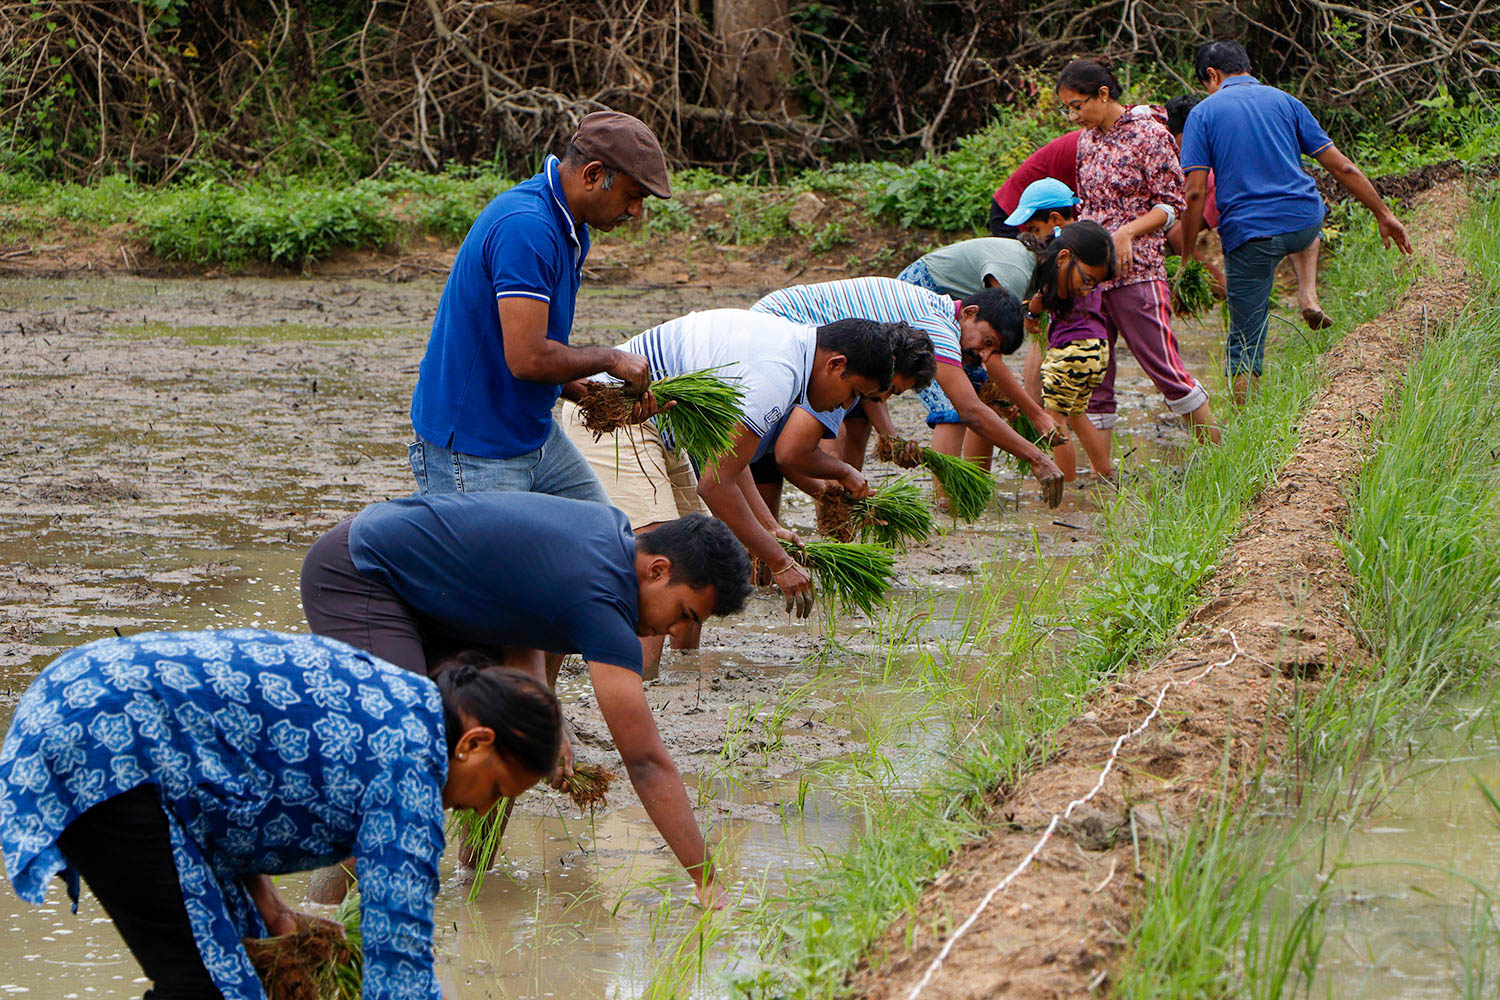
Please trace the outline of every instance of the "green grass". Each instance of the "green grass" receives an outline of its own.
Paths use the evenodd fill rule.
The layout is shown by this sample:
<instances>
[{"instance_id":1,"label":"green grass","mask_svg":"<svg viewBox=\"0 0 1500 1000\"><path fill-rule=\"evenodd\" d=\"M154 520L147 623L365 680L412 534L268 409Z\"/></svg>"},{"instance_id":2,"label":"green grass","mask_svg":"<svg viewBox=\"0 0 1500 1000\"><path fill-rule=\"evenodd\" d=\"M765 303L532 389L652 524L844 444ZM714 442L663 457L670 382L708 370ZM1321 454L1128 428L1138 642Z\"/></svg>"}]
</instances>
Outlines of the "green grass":
<instances>
[{"instance_id":1,"label":"green grass","mask_svg":"<svg viewBox=\"0 0 1500 1000\"><path fill-rule=\"evenodd\" d=\"M787 891L764 900L729 934L753 955L725 973L734 995L762 998L839 997L848 971L860 960L881 963L869 946L913 903L956 848L984 829L988 797L1046 758L1062 728L1078 716L1083 699L1133 659L1147 655L1169 642L1248 504L1285 460L1296 440L1296 422L1324 380L1317 359L1342 333L1384 309L1415 275L1380 249L1371 226L1351 231L1344 251L1327 273L1325 297L1342 321L1336 329L1318 333L1279 327L1262 393L1247 407L1224 417L1223 445L1194 448L1179 473L1138 475L1105 513L1104 537L1086 583L1062 602L1063 575L1041 560L1009 581L993 581L954 614L960 637L928 644L915 666L879 649L911 641L910 623L931 620L921 609L893 613L879 625L869 684L896 680L926 709L902 721L891 712L869 720L869 745L830 783L864 835L823 855L819 870ZM913 786L885 754L893 729L904 725L944 733L937 765ZM1268 982L1286 965L1284 939L1263 935L1261 964ZM1219 870L1246 873L1251 856L1225 851ZM1258 868L1295 860L1266 846ZM1196 835L1203 844L1219 833L1205 826ZM1064 645L1053 638L1061 627L1073 637Z\"/></svg>"},{"instance_id":2,"label":"green grass","mask_svg":"<svg viewBox=\"0 0 1500 1000\"><path fill-rule=\"evenodd\" d=\"M1122 997L1180 995L1294 996L1309 989L1324 945L1329 899L1347 889L1342 877L1363 864L1344 860L1342 836L1409 778L1426 741L1455 727L1454 696L1483 699L1482 718L1500 720L1500 704L1492 685L1500 642L1500 453L1489 443L1500 405L1500 200L1493 193L1467 221L1458 244L1472 253L1486 291L1449 325L1431 330L1374 430L1372 450L1355 486L1344 549L1356 582L1355 616L1373 649L1369 665L1342 664L1314 696L1285 707L1295 753L1280 774L1263 776L1276 793L1201 820L1193 836L1163 858L1131 935L1131 949L1118 977ZM1471 922L1480 944L1452 957L1471 984L1484 983L1485 936L1493 925L1490 894L1480 888ZM1291 816L1286 822L1265 822L1267 808Z\"/></svg>"}]
</instances>

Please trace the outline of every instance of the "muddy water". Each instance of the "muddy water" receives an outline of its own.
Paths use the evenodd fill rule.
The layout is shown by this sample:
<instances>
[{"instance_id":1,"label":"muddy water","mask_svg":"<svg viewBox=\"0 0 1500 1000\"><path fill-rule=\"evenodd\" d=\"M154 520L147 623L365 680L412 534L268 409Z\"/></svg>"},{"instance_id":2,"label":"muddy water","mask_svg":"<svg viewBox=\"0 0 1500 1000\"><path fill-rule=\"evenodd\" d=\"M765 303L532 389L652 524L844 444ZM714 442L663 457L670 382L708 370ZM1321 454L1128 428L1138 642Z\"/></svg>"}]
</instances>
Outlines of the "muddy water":
<instances>
[{"instance_id":1,"label":"muddy water","mask_svg":"<svg viewBox=\"0 0 1500 1000\"><path fill-rule=\"evenodd\" d=\"M115 280L0 281L0 378L8 405L0 415L0 692L0 724L27 683L55 650L119 630L245 625L301 629L296 577L302 553L316 535L371 500L408 492L406 407L440 283L420 281ZM919 781L943 734L942 721L908 692L906 669L924 650L963 659L969 599L979 585L1004 587L1016 565L1039 558L1085 574L1096 515L1089 494L1072 491L1057 512L1040 507L1033 484L1005 469L1002 513L907 552L890 621L839 620L831 646L826 618L810 628L787 620L776 601L762 594L735 620L708 628L702 652L670 656L648 696L737 893L752 899L813 867L817 850L843 843L858 820L839 806L838 787L861 780L871 742L879 744L884 780ZM683 877L624 781L605 811L583 818L550 793L529 794L507 839L505 857L469 905L464 880L448 866L436 924L447 996L637 995L666 948L695 918ZM0 991L50 997L139 995L139 971L90 897L76 918L61 904L32 910L4 891ZM766 289L592 287L579 302L579 340L608 343L691 308L749 303ZM1122 365L1120 454L1127 465L1175 461L1185 438L1131 361ZM581 672L565 671L559 688L577 730L580 758L618 765ZM1213 367L1214 332L1188 329L1181 336L1188 365L1204 375ZM894 413L904 431L922 433L919 404L904 398ZM811 534L811 505L789 495L787 521Z\"/></svg>"},{"instance_id":2,"label":"muddy water","mask_svg":"<svg viewBox=\"0 0 1500 1000\"><path fill-rule=\"evenodd\" d=\"M1333 856L1348 867L1338 873L1327 922L1328 933L1312 993L1379 1000L1500 996L1500 812L1485 799L1484 787L1500 796L1500 732L1495 731L1493 710L1474 709L1470 712L1479 732L1465 725L1442 733L1408 769L1409 776L1384 803L1341 840Z\"/></svg>"}]
</instances>

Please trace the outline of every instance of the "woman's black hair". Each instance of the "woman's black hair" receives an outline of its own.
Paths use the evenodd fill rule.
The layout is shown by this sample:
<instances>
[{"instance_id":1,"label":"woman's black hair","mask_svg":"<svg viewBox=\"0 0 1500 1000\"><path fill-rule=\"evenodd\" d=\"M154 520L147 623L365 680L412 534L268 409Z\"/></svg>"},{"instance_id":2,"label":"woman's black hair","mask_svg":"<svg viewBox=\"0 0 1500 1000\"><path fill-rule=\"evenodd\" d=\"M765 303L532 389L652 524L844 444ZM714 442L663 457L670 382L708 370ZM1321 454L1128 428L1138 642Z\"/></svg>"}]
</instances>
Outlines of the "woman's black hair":
<instances>
[{"instance_id":1,"label":"woman's black hair","mask_svg":"<svg viewBox=\"0 0 1500 1000\"><path fill-rule=\"evenodd\" d=\"M1119 100L1124 91L1111 67L1110 59L1105 58L1076 60L1067 64L1059 74L1056 87L1059 91L1064 88L1089 96L1096 95L1100 87L1108 87L1110 99Z\"/></svg>"},{"instance_id":2,"label":"woman's black hair","mask_svg":"<svg viewBox=\"0 0 1500 1000\"><path fill-rule=\"evenodd\" d=\"M1049 312L1061 315L1071 311L1073 300L1058 295L1058 256L1062 250L1067 249L1075 260L1091 266L1105 266L1107 270L1106 279L1114 275L1116 264L1114 243L1108 231L1095 221L1084 220L1065 227L1060 235L1049 242L1034 272L1028 291L1028 298L1041 292L1044 308Z\"/></svg>"},{"instance_id":3,"label":"woman's black hair","mask_svg":"<svg viewBox=\"0 0 1500 1000\"><path fill-rule=\"evenodd\" d=\"M1195 56L1194 71L1199 82L1206 82L1209 68L1217 69L1226 76L1252 72L1252 69L1248 54L1240 42L1229 40L1207 43L1199 48Z\"/></svg>"},{"instance_id":4,"label":"woman's black hair","mask_svg":"<svg viewBox=\"0 0 1500 1000\"><path fill-rule=\"evenodd\" d=\"M636 547L644 553L665 556L671 561L670 582L674 584L684 583L695 590L712 586L715 594L714 615L727 615L740 611L752 589L750 560L745 549L725 523L700 513L691 513L636 536Z\"/></svg>"},{"instance_id":5,"label":"woman's black hair","mask_svg":"<svg viewBox=\"0 0 1500 1000\"><path fill-rule=\"evenodd\" d=\"M988 287L961 299L960 308L974 306L978 308L977 319L989 324L1002 339L999 350L1003 354L1013 354L1024 342L1024 311L1019 301L1006 289L998 287Z\"/></svg>"},{"instance_id":6,"label":"woman's black hair","mask_svg":"<svg viewBox=\"0 0 1500 1000\"><path fill-rule=\"evenodd\" d=\"M1190 113L1202 100L1201 94L1187 94L1175 97L1167 101L1165 107L1167 115L1167 127L1169 132L1176 136L1181 135L1185 130L1186 121Z\"/></svg>"},{"instance_id":7,"label":"woman's black hair","mask_svg":"<svg viewBox=\"0 0 1500 1000\"><path fill-rule=\"evenodd\" d=\"M496 664L494 660L479 651L465 650L440 663L434 676L442 699L447 749L451 758L465 729L463 716L495 732L495 750L509 757L530 774L547 775L553 770L561 744L562 726L559 702L551 689L526 672Z\"/></svg>"},{"instance_id":8,"label":"woman's black hair","mask_svg":"<svg viewBox=\"0 0 1500 1000\"><path fill-rule=\"evenodd\" d=\"M934 348L930 338L926 333L904 322L899 322L891 325L895 374L912 379L914 391L920 391L929 387L935 378L936 366Z\"/></svg>"}]
</instances>

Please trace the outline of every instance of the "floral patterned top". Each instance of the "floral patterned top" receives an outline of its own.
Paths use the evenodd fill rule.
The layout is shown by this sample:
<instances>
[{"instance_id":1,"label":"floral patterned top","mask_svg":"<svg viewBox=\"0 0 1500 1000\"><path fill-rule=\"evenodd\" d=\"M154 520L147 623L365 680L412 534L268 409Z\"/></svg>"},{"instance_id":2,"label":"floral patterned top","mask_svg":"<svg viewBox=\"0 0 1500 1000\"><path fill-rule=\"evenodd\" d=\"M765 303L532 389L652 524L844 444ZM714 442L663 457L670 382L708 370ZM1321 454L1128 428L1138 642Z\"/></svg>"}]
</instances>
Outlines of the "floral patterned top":
<instances>
[{"instance_id":1,"label":"floral patterned top","mask_svg":"<svg viewBox=\"0 0 1500 1000\"><path fill-rule=\"evenodd\" d=\"M1140 105L1128 108L1108 131L1088 128L1079 139L1079 218L1095 220L1112 233L1160 204L1168 204L1180 215L1185 211L1184 178L1173 139L1152 106ZM1165 259L1166 242L1164 232L1160 229L1133 241L1133 265L1128 272L1100 285L1101 290L1152 280L1166 280Z\"/></svg>"},{"instance_id":2,"label":"floral patterned top","mask_svg":"<svg viewBox=\"0 0 1500 1000\"><path fill-rule=\"evenodd\" d=\"M76 908L79 880L56 845L63 828L92 806L140 785L156 785L168 820L176 864L193 932L206 967L225 997L262 998L264 992L240 940L266 931L241 877L306 870L355 856L361 893L365 1000L440 999L433 961L433 909L444 837L441 789L447 778L447 749L440 697L433 683L329 638L247 630L145 634L97 641L63 654L45 668L20 700L0 754L0 845L11 884L23 899L40 905L52 876L62 872Z\"/></svg>"}]
</instances>

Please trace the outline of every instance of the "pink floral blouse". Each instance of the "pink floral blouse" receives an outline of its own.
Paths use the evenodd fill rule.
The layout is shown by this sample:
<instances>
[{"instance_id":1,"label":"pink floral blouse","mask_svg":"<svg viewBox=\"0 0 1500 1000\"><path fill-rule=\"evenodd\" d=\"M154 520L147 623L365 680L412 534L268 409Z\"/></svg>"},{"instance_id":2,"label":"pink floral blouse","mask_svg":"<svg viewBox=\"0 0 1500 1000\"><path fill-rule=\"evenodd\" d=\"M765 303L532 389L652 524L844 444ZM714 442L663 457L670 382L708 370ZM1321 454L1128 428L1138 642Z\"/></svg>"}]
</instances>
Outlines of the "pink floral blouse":
<instances>
[{"instance_id":1,"label":"pink floral blouse","mask_svg":"<svg viewBox=\"0 0 1500 1000\"><path fill-rule=\"evenodd\" d=\"M1168 131L1151 106L1139 105L1128 108L1109 130L1086 129L1079 141L1078 181L1081 200L1079 218L1095 220L1112 233L1160 203L1172 206L1179 215L1185 210L1184 181L1177 150ZM1128 272L1100 286L1103 290L1146 281L1167 279L1164 264L1166 241L1161 229L1133 241L1133 265Z\"/></svg>"}]
</instances>

